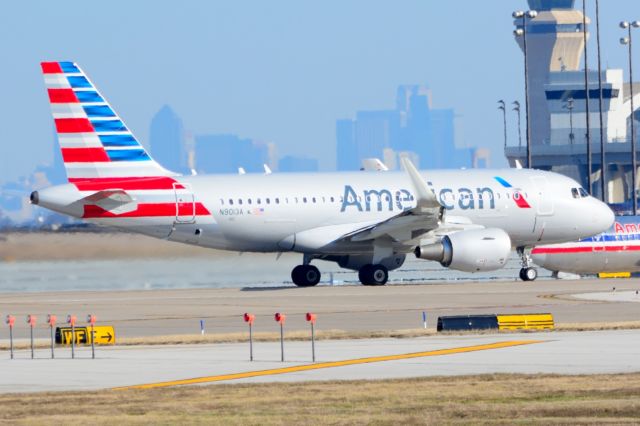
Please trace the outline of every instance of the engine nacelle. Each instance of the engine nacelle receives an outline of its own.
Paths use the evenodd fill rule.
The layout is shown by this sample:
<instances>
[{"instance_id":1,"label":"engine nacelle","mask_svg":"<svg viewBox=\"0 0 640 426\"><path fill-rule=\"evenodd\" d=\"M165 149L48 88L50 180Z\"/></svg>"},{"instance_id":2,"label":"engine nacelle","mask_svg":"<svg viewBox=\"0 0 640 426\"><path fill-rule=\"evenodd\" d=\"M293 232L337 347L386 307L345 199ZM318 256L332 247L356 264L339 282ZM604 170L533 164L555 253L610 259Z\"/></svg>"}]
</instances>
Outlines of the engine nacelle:
<instances>
[{"instance_id":1,"label":"engine nacelle","mask_svg":"<svg viewBox=\"0 0 640 426\"><path fill-rule=\"evenodd\" d=\"M500 269L507 263L511 250L511 243L509 235L503 229L493 228L485 229L462 231L443 237L441 241L437 243L417 247L414 252L417 258L441 262L442 266L461 271L470 272L490 271Z\"/></svg>"}]
</instances>

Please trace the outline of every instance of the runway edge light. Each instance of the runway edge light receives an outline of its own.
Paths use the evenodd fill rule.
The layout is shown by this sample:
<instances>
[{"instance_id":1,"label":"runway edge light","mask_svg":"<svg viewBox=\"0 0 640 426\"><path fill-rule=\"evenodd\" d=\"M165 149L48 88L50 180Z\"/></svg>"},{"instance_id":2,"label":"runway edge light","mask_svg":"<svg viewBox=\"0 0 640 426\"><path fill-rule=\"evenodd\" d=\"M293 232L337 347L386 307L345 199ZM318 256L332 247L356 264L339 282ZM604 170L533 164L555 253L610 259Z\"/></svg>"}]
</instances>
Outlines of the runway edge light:
<instances>
[{"instance_id":1,"label":"runway edge light","mask_svg":"<svg viewBox=\"0 0 640 426\"><path fill-rule=\"evenodd\" d=\"M280 326L280 332L281 352L281 362L284 362L284 326L286 319L286 315L280 312L276 313L274 317L276 322L278 322Z\"/></svg>"},{"instance_id":2,"label":"runway edge light","mask_svg":"<svg viewBox=\"0 0 640 426\"><path fill-rule=\"evenodd\" d=\"M314 327L316 322L317 316L316 314L312 313L306 313L306 320L310 323L311 331L312 354L312 362L316 363L315 362L316 360L315 351L315 334Z\"/></svg>"},{"instance_id":3,"label":"runway edge light","mask_svg":"<svg viewBox=\"0 0 640 426\"><path fill-rule=\"evenodd\" d=\"M253 340L252 327L255 319L255 315L248 313L244 313L243 318L246 323L248 323L249 330L249 334L250 356L250 361L253 361Z\"/></svg>"},{"instance_id":4,"label":"runway edge light","mask_svg":"<svg viewBox=\"0 0 640 426\"><path fill-rule=\"evenodd\" d=\"M10 343L10 358L14 360L14 355L13 334L13 329L15 322L15 317L11 315L8 314L6 317L6 322L9 327Z\"/></svg>"},{"instance_id":5,"label":"runway edge light","mask_svg":"<svg viewBox=\"0 0 640 426\"><path fill-rule=\"evenodd\" d=\"M31 355L31 359L34 359L34 343L33 330L36 325L37 317L34 315L29 314L27 317L27 323L29 324L30 328L30 343Z\"/></svg>"},{"instance_id":6,"label":"runway edge light","mask_svg":"<svg viewBox=\"0 0 640 426\"><path fill-rule=\"evenodd\" d=\"M54 359L55 357L54 351L55 345L54 330L54 326L55 328L57 318L56 315L51 314L47 314L47 322L50 328L51 350L51 358Z\"/></svg>"}]
</instances>

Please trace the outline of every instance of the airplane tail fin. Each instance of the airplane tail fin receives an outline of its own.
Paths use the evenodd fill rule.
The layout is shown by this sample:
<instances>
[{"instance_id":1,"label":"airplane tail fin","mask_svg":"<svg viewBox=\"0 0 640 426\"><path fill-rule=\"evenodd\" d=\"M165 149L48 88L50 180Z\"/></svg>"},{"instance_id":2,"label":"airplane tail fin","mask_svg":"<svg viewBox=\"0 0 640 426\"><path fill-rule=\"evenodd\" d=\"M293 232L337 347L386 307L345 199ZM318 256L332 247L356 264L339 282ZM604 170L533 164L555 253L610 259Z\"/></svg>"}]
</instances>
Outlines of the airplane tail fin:
<instances>
[{"instance_id":1,"label":"airplane tail fin","mask_svg":"<svg viewBox=\"0 0 640 426\"><path fill-rule=\"evenodd\" d=\"M165 169L153 160L77 64L70 62L42 62L41 66L50 102L63 159L69 182L150 177L176 176L177 174Z\"/></svg>"}]
</instances>

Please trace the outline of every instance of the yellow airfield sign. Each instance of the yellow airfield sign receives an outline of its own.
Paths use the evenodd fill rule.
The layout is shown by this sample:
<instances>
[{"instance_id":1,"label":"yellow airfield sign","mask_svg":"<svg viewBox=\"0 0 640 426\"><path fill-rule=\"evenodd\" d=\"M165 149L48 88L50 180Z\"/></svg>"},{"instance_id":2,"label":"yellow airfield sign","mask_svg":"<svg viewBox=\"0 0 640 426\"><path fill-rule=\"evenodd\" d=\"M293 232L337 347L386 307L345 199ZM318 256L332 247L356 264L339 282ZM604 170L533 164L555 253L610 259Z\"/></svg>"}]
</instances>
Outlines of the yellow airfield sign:
<instances>
[{"instance_id":1,"label":"yellow airfield sign","mask_svg":"<svg viewBox=\"0 0 640 426\"><path fill-rule=\"evenodd\" d=\"M73 330L76 338L72 338L72 327L58 327L56 330L56 344L71 345L73 339L76 345L90 345L93 339L95 345L110 345L115 344L116 339L114 326L95 326L93 329L93 336L91 336L91 327L77 327Z\"/></svg>"}]
</instances>

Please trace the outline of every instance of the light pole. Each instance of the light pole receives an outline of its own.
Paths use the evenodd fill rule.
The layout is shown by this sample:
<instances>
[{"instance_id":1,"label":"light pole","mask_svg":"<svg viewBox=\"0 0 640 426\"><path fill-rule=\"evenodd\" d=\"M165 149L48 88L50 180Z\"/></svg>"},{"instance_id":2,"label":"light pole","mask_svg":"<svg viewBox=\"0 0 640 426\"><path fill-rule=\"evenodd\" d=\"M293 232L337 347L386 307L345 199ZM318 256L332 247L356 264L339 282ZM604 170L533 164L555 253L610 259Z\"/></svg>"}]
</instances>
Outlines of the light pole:
<instances>
[{"instance_id":1,"label":"light pole","mask_svg":"<svg viewBox=\"0 0 640 426\"><path fill-rule=\"evenodd\" d=\"M573 122L573 116L574 100L573 98L569 98L566 102L565 108L568 109L569 113L570 123L570 132L569 137L570 145L573 145L574 141Z\"/></svg>"},{"instance_id":2,"label":"light pole","mask_svg":"<svg viewBox=\"0 0 640 426\"><path fill-rule=\"evenodd\" d=\"M633 210L633 214L637 216L636 172L637 174L636 140L635 142L634 107L633 77L632 58L632 28L640 28L640 21L636 21L630 22L624 21L620 23L620 28L628 30L628 36L620 39L621 45L628 45L629 67L629 76L630 98L631 113L630 120L631 142L632 170L632 188Z\"/></svg>"},{"instance_id":3,"label":"light pole","mask_svg":"<svg viewBox=\"0 0 640 426\"><path fill-rule=\"evenodd\" d=\"M514 101L513 103L514 107L513 110L517 112L518 122L518 133L519 143L519 147L520 149L522 144L521 123L521 107L519 101Z\"/></svg>"},{"instance_id":4,"label":"light pole","mask_svg":"<svg viewBox=\"0 0 640 426\"><path fill-rule=\"evenodd\" d=\"M601 60L600 37L599 14L599 0L596 0L596 29L597 51L598 75L599 99L600 146L601 152L601 189L602 201L607 203L606 184L606 169L605 146L604 126L603 109L603 97L602 74Z\"/></svg>"},{"instance_id":5,"label":"light pole","mask_svg":"<svg viewBox=\"0 0 640 426\"><path fill-rule=\"evenodd\" d=\"M527 25L527 19L534 19L537 15L537 11L531 10L526 12L520 11L513 12L512 16L515 19L520 19L522 23L521 28L516 29L514 32L515 36L523 38L524 66L525 88L525 105L526 127L526 140L527 144L526 148L527 154L527 168L532 168L531 143L530 129L529 108L528 78L527 31L526 29Z\"/></svg>"},{"instance_id":6,"label":"light pole","mask_svg":"<svg viewBox=\"0 0 640 426\"><path fill-rule=\"evenodd\" d=\"M584 54L584 74L585 98L586 134L585 132L586 142L587 170L587 182L589 195L593 190L592 185L592 158L590 136L590 115L589 92L588 69L588 56L587 39L586 4L587 0L583 0L583 32Z\"/></svg>"},{"instance_id":7,"label":"light pole","mask_svg":"<svg viewBox=\"0 0 640 426\"><path fill-rule=\"evenodd\" d=\"M506 150L507 144L507 133L506 112L506 105L504 101L505 100L500 100L498 101L499 105L498 109L502 110L503 116L504 139L504 147Z\"/></svg>"}]
</instances>

